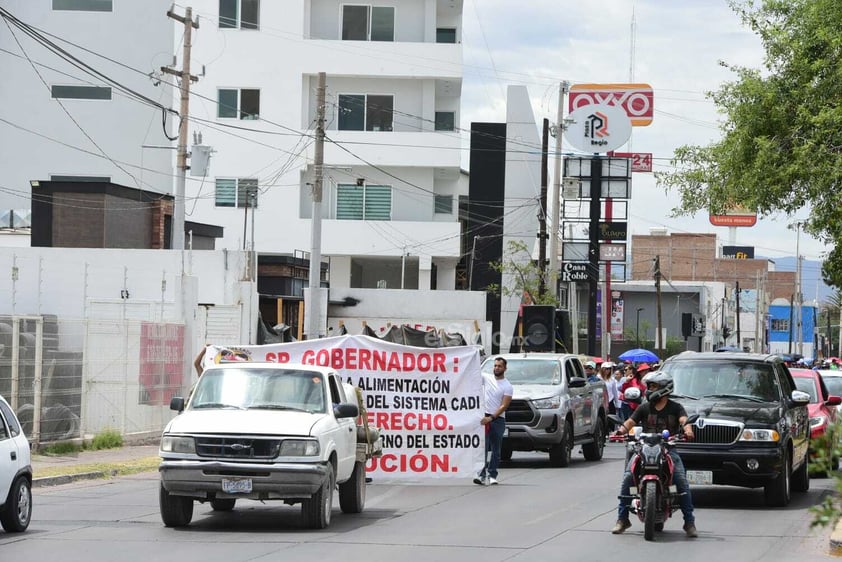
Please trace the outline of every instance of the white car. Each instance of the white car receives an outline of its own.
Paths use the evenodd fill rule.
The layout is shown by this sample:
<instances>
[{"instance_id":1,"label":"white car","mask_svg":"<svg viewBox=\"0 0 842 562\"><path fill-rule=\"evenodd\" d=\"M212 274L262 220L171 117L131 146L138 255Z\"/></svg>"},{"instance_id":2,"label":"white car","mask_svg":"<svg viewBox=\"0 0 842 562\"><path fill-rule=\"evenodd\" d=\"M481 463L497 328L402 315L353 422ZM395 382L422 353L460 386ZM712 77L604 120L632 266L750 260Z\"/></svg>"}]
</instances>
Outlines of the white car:
<instances>
[{"instance_id":1,"label":"white car","mask_svg":"<svg viewBox=\"0 0 842 562\"><path fill-rule=\"evenodd\" d=\"M32 475L30 445L15 414L7 402L0 395L0 523L6 532L21 532L27 529L30 522L32 507L32 498L31 491Z\"/></svg>"}]
</instances>

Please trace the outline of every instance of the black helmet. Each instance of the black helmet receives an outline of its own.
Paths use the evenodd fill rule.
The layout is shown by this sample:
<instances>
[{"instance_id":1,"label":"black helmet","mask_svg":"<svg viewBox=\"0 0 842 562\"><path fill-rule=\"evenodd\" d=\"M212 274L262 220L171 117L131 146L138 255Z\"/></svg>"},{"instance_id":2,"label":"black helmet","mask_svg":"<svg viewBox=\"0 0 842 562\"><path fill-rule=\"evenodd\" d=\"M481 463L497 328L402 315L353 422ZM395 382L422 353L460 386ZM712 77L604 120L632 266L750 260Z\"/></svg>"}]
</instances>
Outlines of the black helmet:
<instances>
[{"instance_id":1,"label":"black helmet","mask_svg":"<svg viewBox=\"0 0 842 562\"><path fill-rule=\"evenodd\" d=\"M648 402L656 402L662 398L670 395L673 391L674 385L672 375L661 371L656 371L646 375L641 381L648 387L645 394ZM655 390L648 389L649 384L654 384L659 387Z\"/></svg>"}]
</instances>

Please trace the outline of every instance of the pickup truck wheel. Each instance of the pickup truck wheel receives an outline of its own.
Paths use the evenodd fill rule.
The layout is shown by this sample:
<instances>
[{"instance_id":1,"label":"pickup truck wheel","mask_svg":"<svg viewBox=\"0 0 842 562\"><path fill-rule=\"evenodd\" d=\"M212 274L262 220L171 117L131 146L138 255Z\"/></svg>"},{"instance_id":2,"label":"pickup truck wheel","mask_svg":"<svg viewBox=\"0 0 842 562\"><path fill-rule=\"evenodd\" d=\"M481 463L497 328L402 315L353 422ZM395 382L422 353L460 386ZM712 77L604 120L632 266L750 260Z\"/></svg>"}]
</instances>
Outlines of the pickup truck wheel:
<instances>
[{"instance_id":1,"label":"pickup truck wheel","mask_svg":"<svg viewBox=\"0 0 842 562\"><path fill-rule=\"evenodd\" d=\"M323 529L328 527L330 523L332 506L332 500L334 485L334 474L332 464L328 461L326 478L321 487L312 497L303 501L301 513L304 526L311 529Z\"/></svg>"},{"instance_id":2,"label":"pickup truck wheel","mask_svg":"<svg viewBox=\"0 0 842 562\"><path fill-rule=\"evenodd\" d=\"M511 445L507 443L505 439L501 446L501 453L500 457L502 461L507 461L511 460L513 454L513 450Z\"/></svg>"},{"instance_id":3,"label":"pickup truck wheel","mask_svg":"<svg viewBox=\"0 0 842 562\"><path fill-rule=\"evenodd\" d=\"M807 492L810 487L810 479L808 458L805 458L802 463L801 467L793 474L791 487L794 491L801 492Z\"/></svg>"},{"instance_id":4,"label":"pickup truck wheel","mask_svg":"<svg viewBox=\"0 0 842 562\"><path fill-rule=\"evenodd\" d=\"M167 490L160 484L159 495L159 502L161 518L166 527L180 527L189 525L192 519L193 511L193 498L172 495L167 492Z\"/></svg>"},{"instance_id":5,"label":"pickup truck wheel","mask_svg":"<svg viewBox=\"0 0 842 562\"><path fill-rule=\"evenodd\" d=\"M589 461L597 461L602 460L604 448L604 428L602 419L598 418L593 433L593 442L585 444L582 447L584 458Z\"/></svg>"},{"instance_id":6,"label":"pickup truck wheel","mask_svg":"<svg viewBox=\"0 0 842 562\"><path fill-rule=\"evenodd\" d=\"M210 501L211 506L214 511L218 511L225 512L230 511L234 509L236 503L236 499L214 499Z\"/></svg>"},{"instance_id":7,"label":"pickup truck wheel","mask_svg":"<svg viewBox=\"0 0 842 562\"><path fill-rule=\"evenodd\" d=\"M365 463L357 461L354 466L351 476L346 482L339 484L339 501L342 512L347 514L354 513L361 513L364 509L366 494L366 486Z\"/></svg>"},{"instance_id":8,"label":"pickup truck wheel","mask_svg":"<svg viewBox=\"0 0 842 562\"><path fill-rule=\"evenodd\" d=\"M573 441L573 429L571 423L566 421L562 438L560 443L549 448L550 462L552 466L559 467L568 467L572 459Z\"/></svg>"},{"instance_id":9,"label":"pickup truck wheel","mask_svg":"<svg viewBox=\"0 0 842 562\"><path fill-rule=\"evenodd\" d=\"M24 476L19 476L15 481L10 489L5 507L0 512L0 523L6 532L21 532L26 530L30 522L32 510L32 499L30 483L28 479Z\"/></svg>"},{"instance_id":10,"label":"pickup truck wheel","mask_svg":"<svg viewBox=\"0 0 842 562\"><path fill-rule=\"evenodd\" d=\"M792 467L788 452L785 450L784 455L782 470L779 476L765 486L764 491L766 504L771 507L784 507L788 505L790 500L790 487L791 471Z\"/></svg>"}]
</instances>

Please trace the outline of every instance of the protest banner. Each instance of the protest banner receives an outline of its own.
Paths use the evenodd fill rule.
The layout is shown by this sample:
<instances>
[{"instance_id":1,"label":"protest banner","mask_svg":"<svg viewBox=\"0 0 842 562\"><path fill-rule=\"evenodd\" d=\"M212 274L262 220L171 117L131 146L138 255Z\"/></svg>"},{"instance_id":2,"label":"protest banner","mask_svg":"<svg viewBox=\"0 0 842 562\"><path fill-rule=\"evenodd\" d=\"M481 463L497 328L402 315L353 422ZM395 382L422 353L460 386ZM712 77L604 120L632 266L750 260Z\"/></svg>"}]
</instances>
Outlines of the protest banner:
<instances>
[{"instance_id":1,"label":"protest banner","mask_svg":"<svg viewBox=\"0 0 842 562\"><path fill-rule=\"evenodd\" d=\"M383 444L383 455L369 460L367 474L390 479L447 478L471 478L484 465L484 433L480 421L484 413L484 399L480 369L480 346L428 348L407 346L358 335L346 335L306 341L248 346L209 346L203 360L205 366L220 362L251 361L325 366L335 369L343 381L361 388L370 425L380 428Z\"/></svg>"}]
</instances>

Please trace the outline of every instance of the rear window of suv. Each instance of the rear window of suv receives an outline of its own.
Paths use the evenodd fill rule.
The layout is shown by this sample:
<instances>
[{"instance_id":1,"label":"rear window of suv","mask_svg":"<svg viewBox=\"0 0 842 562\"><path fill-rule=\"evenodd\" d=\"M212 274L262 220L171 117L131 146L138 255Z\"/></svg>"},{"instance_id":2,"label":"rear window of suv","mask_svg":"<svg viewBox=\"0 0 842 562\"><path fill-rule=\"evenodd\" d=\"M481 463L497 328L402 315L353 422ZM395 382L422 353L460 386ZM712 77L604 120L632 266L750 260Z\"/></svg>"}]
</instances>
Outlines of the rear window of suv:
<instances>
[{"instance_id":1,"label":"rear window of suv","mask_svg":"<svg viewBox=\"0 0 842 562\"><path fill-rule=\"evenodd\" d=\"M12 437L15 437L20 434L21 429L11 409L5 401L0 400L0 412L8 425L8 429Z\"/></svg>"},{"instance_id":2,"label":"rear window of suv","mask_svg":"<svg viewBox=\"0 0 842 562\"><path fill-rule=\"evenodd\" d=\"M781 390L774 373L774 366L768 363L728 360L683 360L665 364L663 370L673 376L675 394L697 398L738 397L766 401L778 401L781 396Z\"/></svg>"}]
</instances>

